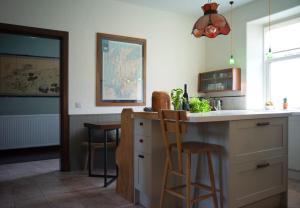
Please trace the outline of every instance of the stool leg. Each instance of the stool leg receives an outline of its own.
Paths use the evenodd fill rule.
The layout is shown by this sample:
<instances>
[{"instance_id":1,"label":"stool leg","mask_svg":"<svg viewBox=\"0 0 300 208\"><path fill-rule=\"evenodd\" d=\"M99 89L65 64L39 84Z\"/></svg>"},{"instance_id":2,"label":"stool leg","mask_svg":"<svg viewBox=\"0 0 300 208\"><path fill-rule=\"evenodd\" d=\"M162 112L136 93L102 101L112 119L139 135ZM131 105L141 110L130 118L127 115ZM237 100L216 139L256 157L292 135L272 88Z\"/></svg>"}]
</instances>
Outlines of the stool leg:
<instances>
[{"instance_id":1,"label":"stool leg","mask_svg":"<svg viewBox=\"0 0 300 208\"><path fill-rule=\"evenodd\" d=\"M162 183L162 187L160 201L160 208L163 208L164 203L165 191L167 183L168 171L169 171L168 168L168 160L166 157L165 163L163 177Z\"/></svg>"},{"instance_id":2,"label":"stool leg","mask_svg":"<svg viewBox=\"0 0 300 208\"><path fill-rule=\"evenodd\" d=\"M84 170L87 170L88 166L89 155L88 150L89 152L89 149L87 145L86 156L84 166Z\"/></svg>"},{"instance_id":3,"label":"stool leg","mask_svg":"<svg viewBox=\"0 0 300 208\"><path fill-rule=\"evenodd\" d=\"M191 208L191 153L189 152L187 153L186 168L186 208Z\"/></svg>"},{"instance_id":4,"label":"stool leg","mask_svg":"<svg viewBox=\"0 0 300 208\"><path fill-rule=\"evenodd\" d=\"M224 198L223 193L223 180L222 167L223 169L222 164L222 151L220 151L219 154L219 180L220 196L220 207L223 208L223 196Z\"/></svg>"},{"instance_id":5,"label":"stool leg","mask_svg":"<svg viewBox=\"0 0 300 208\"><path fill-rule=\"evenodd\" d=\"M94 159L95 149L93 146L91 149L91 170L95 169L94 168Z\"/></svg>"},{"instance_id":6,"label":"stool leg","mask_svg":"<svg viewBox=\"0 0 300 208\"><path fill-rule=\"evenodd\" d=\"M216 192L215 181L214 176L213 165L211 156L211 152L207 152L208 164L209 172L211 187L211 191L213 199L214 207L217 208L218 208L218 202Z\"/></svg>"}]
</instances>

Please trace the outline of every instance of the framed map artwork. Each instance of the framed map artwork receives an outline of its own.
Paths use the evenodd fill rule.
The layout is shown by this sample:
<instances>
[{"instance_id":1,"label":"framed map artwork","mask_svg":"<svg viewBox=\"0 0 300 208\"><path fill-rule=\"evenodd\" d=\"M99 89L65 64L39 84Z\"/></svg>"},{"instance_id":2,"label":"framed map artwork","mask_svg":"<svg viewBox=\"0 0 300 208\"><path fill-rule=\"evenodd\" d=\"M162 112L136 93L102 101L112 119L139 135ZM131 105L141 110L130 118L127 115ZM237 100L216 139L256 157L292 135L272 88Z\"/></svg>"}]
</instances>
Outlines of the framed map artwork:
<instances>
[{"instance_id":1,"label":"framed map artwork","mask_svg":"<svg viewBox=\"0 0 300 208\"><path fill-rule=\"evenodd\" d=\"M60 88L60 75L59 77L60 63L59 58L38 57L34 56L14 55L4 54L0 54L0 96L59 96Z\"/></svg>"},{"instance_id":2,"label":"framed map artwork","mask_svg":"<svg viewBox=\"0 0 300 208\"><path fill-rule=\"evenodd\" d=\"M99 33L97 33L97 50L96 73L96 106L140 106L145 105L146 101L146 40L142 39Z\"/></svg>"}]
</instances>

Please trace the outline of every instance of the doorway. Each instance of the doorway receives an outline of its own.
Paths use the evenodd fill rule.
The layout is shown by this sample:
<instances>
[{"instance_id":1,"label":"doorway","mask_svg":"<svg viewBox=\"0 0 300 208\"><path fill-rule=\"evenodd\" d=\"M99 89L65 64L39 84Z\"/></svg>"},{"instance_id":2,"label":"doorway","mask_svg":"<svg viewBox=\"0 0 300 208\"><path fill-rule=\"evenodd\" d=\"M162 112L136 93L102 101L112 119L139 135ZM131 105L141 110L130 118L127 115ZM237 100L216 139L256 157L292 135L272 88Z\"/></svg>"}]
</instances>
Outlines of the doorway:
<instances>
[{"instance_id":1,"label":"doorway","mask_svg":"<svg viewBox=\"0 0 300 208\"><path fill-rule=\"evenodd\" d=\"M59 79L59 88L55 88L55 86L51 88L54 93L55 89L59 95L59 99L58 103L59 107L59 125L60 129L59 134L59 145L60 171L70 171L69 154L69 127L68 104L68 32L62 31L53 30L37 28L23 26L7 24L0 23L0 34L7 34L27 36L35 38L43 38L51 40L58 40L59 42ZM28 78L34 79L36 77L30 73L31 77ZM45 91L45 89L41 87L40 91Z\"/></svg>"}]
</instances>

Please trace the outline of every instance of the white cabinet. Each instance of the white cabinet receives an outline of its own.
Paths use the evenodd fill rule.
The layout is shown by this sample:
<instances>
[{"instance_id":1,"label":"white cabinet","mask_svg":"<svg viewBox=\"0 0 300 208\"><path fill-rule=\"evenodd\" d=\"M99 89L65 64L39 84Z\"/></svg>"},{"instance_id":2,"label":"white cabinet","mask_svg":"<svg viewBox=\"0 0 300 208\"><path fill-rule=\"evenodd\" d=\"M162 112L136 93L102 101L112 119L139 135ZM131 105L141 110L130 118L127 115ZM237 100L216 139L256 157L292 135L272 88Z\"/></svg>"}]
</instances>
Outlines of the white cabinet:
<instances>
[{"instance_id":1,"label":"white cabinet","mask_svg":"<svg viewBox=\"0 0 300 208\"><path fill-rule=\"evenodd\" d=\"M224 208L282 207L286 204L287 182L287 174L288 120L286 116L279 118L265 118L218 122L189 122L187 134L183 138L184 140L199 141L222 145L224 147L223 160L224 202ZM135 200L147 208L155 208L159 207L160 196L165 155L165 150L161 133L160 122L157 120L134 118L134 147L135 155L134 174ZM193 157L192 160L193 173L192 178L196 179L200 179L204 182L208 182L208 178L205 161L200 158ZM165 207L177 207L169 203L179 204L170 196ZM198 207L210 207L210 200L206 200ZM299 132L300 124L293 127Z\"/></svg>"},{"instance_id":2,"label":"white cabinet","mask_svg":"<svg viewBox=\"0 0 300 208\"><path fill-rule=\"evenodd\" d=\"M245 162L253 160L258 160L263 158L287 154L287 120L284 118L274 118L270 119L256 119L236 121L232 121L230 125L231 127L231 143L232 151L234 162Z\"/></svg>"},{"instance_id":3,"label":"white cabinet","mask_svg":"<svg viewBox=\"0 0 300 208\"><path fill-rule=\"evenodd\" d=\"M300 127L300 115L296 115L294 116L290 116L289 119L289 128L288 144L289 152L288 156L289 161L288 166L289 169L295 171L300 171Z\"/></svg>"},{"instance_id":4,"label":"white cabinet","mask_svg":"<svg viewBox=\"0 0 300 208\"><path fill-rule=\"evenodd\" d=\"M234 171L233 189L234 193L234 198L236 207L241 207L283 192L286 190L287 181L282 179L286 178L286 157L278 157L276 158L267 158L256 161L240 164L235 166Z\"/></svg>"},{"instance_id":5,"label":"white cabinet","mask_svg":"<svg viewBox=\"0 0 300 208\"><path fill-rule=\"evenodd\" d=\"M271 118L269 119L256 119L236 121L230 122L230 129L229 146L232 164L232 167L230 171L232 182L231 186L233 207L242 207L273 196L286 192L287 188L287 139L288 123L286 118Z\"/></svg>"},{"instance_id":6,"label":"white cabinet","mask_svg":"<svg viewBox=\"0 0 300 208\"><path fill-rule=\"evenodd\" d=\"M163 144L160 128L159 122L157 121L136 118L134 121L134 178L135 202L141 204L147 208L155 208L159 207L161 185L162 183L163 170L163 166L165 158L165 150Z\"/></svg>"},{"instance_id":7,"label":"white cabinet","mask_svg":"<svg viewBox=\"0 0 300 208\"><path fill-rule=\"evenodd\" d=\"M150 164L149 160L150 156L148 154L140 153L136 152L135 157L135 187L139 190L146 194L149 194L150 192L150 187L149 180L148 182L149 177L148 173L150 173Z\"/></svg>"}]
</instances>

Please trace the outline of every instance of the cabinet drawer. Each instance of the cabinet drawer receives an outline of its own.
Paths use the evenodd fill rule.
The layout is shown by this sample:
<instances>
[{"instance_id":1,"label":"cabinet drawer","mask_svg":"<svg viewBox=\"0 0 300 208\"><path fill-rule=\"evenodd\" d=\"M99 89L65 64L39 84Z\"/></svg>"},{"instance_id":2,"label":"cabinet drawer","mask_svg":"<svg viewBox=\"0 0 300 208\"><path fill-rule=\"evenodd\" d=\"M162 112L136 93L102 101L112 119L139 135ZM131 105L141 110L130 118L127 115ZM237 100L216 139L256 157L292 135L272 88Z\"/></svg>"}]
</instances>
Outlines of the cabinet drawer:
<instances>
[{"instance_id":1,"label":"cabinet drawer","mask_svg":"<svg viewBox=\"0 0 300 208\"><path fill-rule=\"evenodd\" d=\"M135 167L134 165L135 171L135 175L134 179L135 183L135 188L141 191L147 195L151 194L150 193L150 186L149 181L150 183L149 177L151 176L147 175L151 173L150 168L151 170L150 163L150 158L148 154L140 153L136 152L135 157Z\"/></svg>"},{"instance_id":2,"label":"cabinet drawer","mask_svg":"<svg viewBox=\"0 0 300 208\"><path fill-rule=\"evenodd\" d=\"M151 122L150 120L140 119L134 119L134 127L135 135L151 136Z\"/></svg>"},{"instance_id":3,"label":"cabinet drawer","mask_svg":"<svg viewBox=\"0 0 300 208\"><path fill-rule=\"evenodd\" d=\"M273 158L237 165L234 166L234 172L232 180L233 181L234 197L236 207L241 207L263 199L286 191L286 187L287 181L286 182L287 172L287 157L279 157L277 158Z\"/></svg>"},{"instance_id":4,"label":"cabinet drawer","mask_svg":"<svg viewBox=\"0 0 300 208\"><path fill-rule=\"evenodd\" d=\"M262 158L275 156L287 154L287 118L271 118L269 119L259 119L249 120L235 121L231 122L230 126L231 130L230 137L231 141L232 153L235 161L244 162L248 161L255 160Z\"/></svg>"},{"instance_id":5,"label":"cabinet drawer","mask_svg":"<svg viewBox=\"0 0 300 208\"><path fill-rule=\"evenodd\" d=\"M151 151L151 137L140 135L136 134L138 135L135 135L135 140L134 138L135 143L134 146L135 150L133 151L138 152L146 153L150 154L151 153L150 149Z\"/></svg>"},{"instance_id":6,"label":"cabinet drawer","mask_svg":"<svg viewBox=\"0 0 300 208\"><path fill-rule=\"evenodd\" d=\"M282 208L287 207L286 204L287 204L286 199L286 197L287 193L280 193L282 194L275 195L273 196L262 200L242 207L243 208Z\"/></svg>"}]
</instances>

